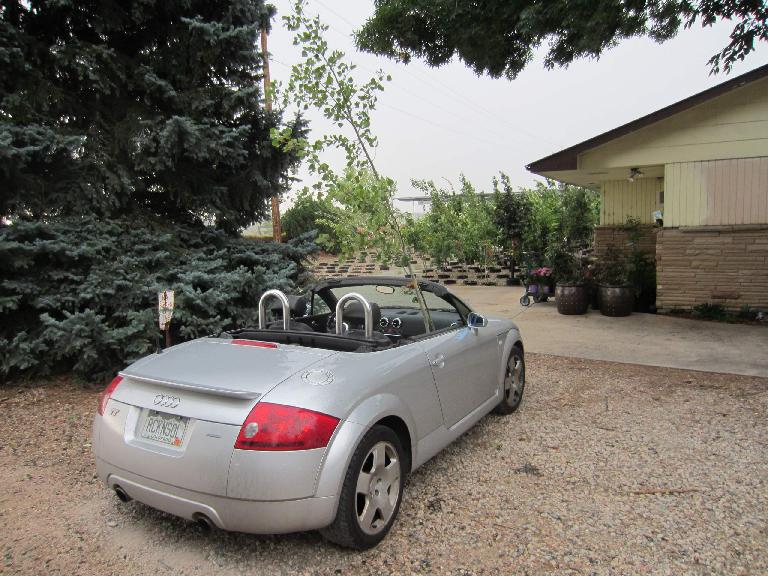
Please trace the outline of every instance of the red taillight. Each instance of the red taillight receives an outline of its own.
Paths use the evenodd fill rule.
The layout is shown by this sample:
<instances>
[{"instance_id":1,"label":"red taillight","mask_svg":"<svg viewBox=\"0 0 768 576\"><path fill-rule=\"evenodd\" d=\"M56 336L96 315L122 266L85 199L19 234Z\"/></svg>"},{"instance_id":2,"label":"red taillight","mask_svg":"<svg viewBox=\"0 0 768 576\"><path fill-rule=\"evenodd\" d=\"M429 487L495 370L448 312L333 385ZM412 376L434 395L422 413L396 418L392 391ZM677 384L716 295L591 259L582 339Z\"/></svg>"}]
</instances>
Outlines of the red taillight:
<instances>
[{"instance_id":1,"label":"red taillight","mask_svg":"<svg viewBox=\"0 0 768 576\"><path fill-rule=\"evenodd\" d=\"M242 339L233 339L230 343L237 345L249 346L274 349L278 347L276 343L267 342L250 340Z\"/></svg>"},{"instance_id":2,"label":"red taillight","mask_svg":"<svg viewBox=\"0 0 768 576\"><path fill-rule=\"evenodd\" d=\"M103 416L106 405L112 394L124 377L117 375L99 396L98 414Z\"/></svg>"},{"instance_id":3,"label":"red taillight","mask_svg":"<svg viewBox=\"0 0 768 576\"><path fill-rule=\"evenodd\" d=\"M326 447L340 419L321 413L290 406L261 402L252 409L242 426L235 445L235 449L248 450L278 451L303 450Z\"/></svg>"}]
</instances>

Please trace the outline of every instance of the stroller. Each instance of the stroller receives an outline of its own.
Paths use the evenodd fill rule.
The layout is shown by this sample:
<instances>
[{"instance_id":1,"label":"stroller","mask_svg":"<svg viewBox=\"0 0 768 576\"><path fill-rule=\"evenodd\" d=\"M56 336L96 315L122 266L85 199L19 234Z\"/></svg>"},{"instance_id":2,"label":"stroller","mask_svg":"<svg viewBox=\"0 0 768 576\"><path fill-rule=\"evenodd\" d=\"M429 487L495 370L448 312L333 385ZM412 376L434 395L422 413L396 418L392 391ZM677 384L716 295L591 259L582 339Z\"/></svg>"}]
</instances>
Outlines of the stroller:
<instances>
[{"instance_id":1,"label":"stroller","mask_svg":"<svg viewBox=\"0 0 768 576\"><path fill-rule=\"evenodd\" d=\"M532 300L536 303L546 302L549 298L553 297L549 283L538 282L529 284L528 279L538 271L540 271L539 277L547 278L551 272L550 268L527 266L524 274L523 285L525 289L525 293L520 299L520 304L525 307L529 306Z\"/></svg>"}]
</instances>

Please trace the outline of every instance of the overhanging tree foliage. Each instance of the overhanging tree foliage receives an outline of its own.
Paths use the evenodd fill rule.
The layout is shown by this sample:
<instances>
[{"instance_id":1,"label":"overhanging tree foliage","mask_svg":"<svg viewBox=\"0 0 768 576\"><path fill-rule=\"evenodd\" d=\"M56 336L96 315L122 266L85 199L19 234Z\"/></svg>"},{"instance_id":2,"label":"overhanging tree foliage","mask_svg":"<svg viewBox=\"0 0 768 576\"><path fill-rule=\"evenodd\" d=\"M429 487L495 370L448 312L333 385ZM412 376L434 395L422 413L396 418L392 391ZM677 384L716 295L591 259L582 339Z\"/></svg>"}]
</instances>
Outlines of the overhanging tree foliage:
<instances>
[{"instance_id":1,"label":"overhanging tree foliage","mask_svg":"<svg viewBox=\"0 0 768 576\"><path fill-rule=\"evenodd\" d=\"M23 215L38 219L70 214L92 213L112 217L144 212L177 222L205 221L233 231L263 217L269 197L283 191L297 155L271 146L270 129L282 128L280 114L264 111L260 87L262 58L256 47L260 27L268 25L273 9L261 0L189 0L185 2L103 2L96 0L60 0L56 2L8 1L0 3L0 216ZM287 130L299 137L304 130L301 122L293 121Z\"/></svg>"},{"instance_id":2,"label":"overhanging tree foliage","mask_svg":"<svg viewBox=\"0 0 768 576\"><path fill-rule=\"evenodd\" d=\"M713 72L728 71L737 60L742 60L754 49L755 41L768 41L768 4L762 0L480 0L375 0L375 13L356 34L360 49L406 61L413 57L424 58L430 66L441 66L457 56L478 74L488 74L493 77L515 78L531 60L535 49L546 42L550 48L545 58L545 67L564 66L581 57L597 57L627 37L647 36L660 43L675 36L682 27L688 28L699 22L706 27L723 18L736 22L728 44L708 61Z\"/></svg>"}]
</instances>

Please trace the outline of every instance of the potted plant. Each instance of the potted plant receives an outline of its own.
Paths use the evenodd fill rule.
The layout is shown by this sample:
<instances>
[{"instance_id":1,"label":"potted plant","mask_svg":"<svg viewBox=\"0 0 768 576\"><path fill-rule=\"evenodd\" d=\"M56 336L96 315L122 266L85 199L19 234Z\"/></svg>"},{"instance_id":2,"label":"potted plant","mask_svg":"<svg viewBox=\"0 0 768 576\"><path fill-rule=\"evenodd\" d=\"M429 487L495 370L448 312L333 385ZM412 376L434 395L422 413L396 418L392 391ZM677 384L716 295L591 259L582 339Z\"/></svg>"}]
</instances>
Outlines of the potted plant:
<instances>
[{"instance_id":1,"label":"potted plant","mask_svg":"<svg viewBox=\"0 0 768 576\"><path fill-rule=\"evenodd\" d=\"M585 314L589 306L590 298L587 270L582 264L578 257L563 251L553 261L554 271L557 281L555 289L555 295L558 312L564 315L576 315Z\"/></svg>"},{"instance_id":2,"label":"potted plant","mask_svg":"<svg viewBox=\"0 0 768 576\"><path fill-rule=\"evenodd\" d=\"M615 317L631 315L634 306L635 292L631 282L631 268L625 256L614 246L610 245L598 263L597 269L599 285L600 310L603 315Z\"/></svg>"},{"instance_id":3,"label":"potted plant","mask_svg":"<svg viewBox=\"0 0 768 576\"><path fill-rule=\"evenodd\" d=\"M634 312L656 312L656 265L654 256L640 249L640 243L643 236L643 226L640 220L629 216L623 225L617 227L626 234L629 251L627 258L629 273L629 282L634 287L635 299Z\"/></svg>"}]
</instances>

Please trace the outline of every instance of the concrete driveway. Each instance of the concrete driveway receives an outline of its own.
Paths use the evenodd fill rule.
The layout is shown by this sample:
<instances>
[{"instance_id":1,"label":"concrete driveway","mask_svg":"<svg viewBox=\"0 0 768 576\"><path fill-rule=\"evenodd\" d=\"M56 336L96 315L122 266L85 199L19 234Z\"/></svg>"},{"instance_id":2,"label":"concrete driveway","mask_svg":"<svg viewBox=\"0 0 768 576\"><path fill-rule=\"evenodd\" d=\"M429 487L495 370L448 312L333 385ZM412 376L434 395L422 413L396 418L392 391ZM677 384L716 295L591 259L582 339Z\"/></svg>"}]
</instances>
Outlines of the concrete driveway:
<instances>
[{"instance_id":1,"label":"concrete driveway","mask_svg":"<svg viewBox=\"0 0 768 576\"><path fill-rule=\"evenodd\" d=\"M526 351L573 357L714 372L768 377L768 326L745 325L700 321L649 314L635 314L622 318L608 318L593 310L582 316L566 316L558 314L554 302L534 304L525 309L518 303L523 291L521 287L484 287L452 286L449 288L479 312L514 319L523 334Z\"/></svg>"}]
</instances>

